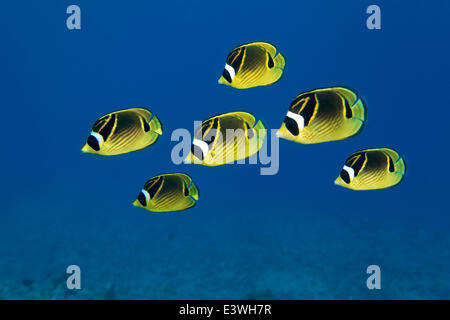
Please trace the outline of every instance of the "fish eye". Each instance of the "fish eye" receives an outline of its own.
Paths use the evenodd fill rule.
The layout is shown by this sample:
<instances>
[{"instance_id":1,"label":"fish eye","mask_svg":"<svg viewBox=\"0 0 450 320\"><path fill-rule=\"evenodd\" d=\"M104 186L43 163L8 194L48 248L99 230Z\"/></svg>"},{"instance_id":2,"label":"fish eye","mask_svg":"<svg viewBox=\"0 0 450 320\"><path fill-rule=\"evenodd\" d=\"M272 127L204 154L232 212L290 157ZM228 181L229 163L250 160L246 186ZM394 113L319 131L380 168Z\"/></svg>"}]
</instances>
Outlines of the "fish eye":
<instances>
[{"instance_id":1,"label":"fish eye","mask_svg":"<svg viewBox=\"0 0 450 320\"><path fill-rule=\"evenodd\" d=\"M284 123L288 131L294 136L298 136L299 134L299 129L296 121L295 120L291 118L286 116L284 120Z\"/></svg>"},{"instance_id":2,"label":"fish eye","mask_svg":"<svg viewBox=\"0 0 450 320\"><path fill-rule=\"evenodd\" d=\"M147 201L146 197L143 192L140 192L137 198L137 199L141 205L145 207L147 203Z\"/></svg>"},{"instance_id":3,"label":"fish eye","mask_svg":"<svg viewBox=\"0 0 450 320\"><path fill-rule=\"evenodd\" d=\"M93 150L98 151L100 150L100 147L99 142L96 137L95 137L92 135L90 135L87 140L87 143Z\"/></svg>"},{"instance_id":4,"label":"fish eye","mask_svg":"<svg viewBox=\"0 0 450 320\"><path fill-rule=\"evenodd\" d=\"M341 179L347 184L349 184L351 182L349 174L346 170L343 169L340 174Z\"/></svg>"}]
</instances>

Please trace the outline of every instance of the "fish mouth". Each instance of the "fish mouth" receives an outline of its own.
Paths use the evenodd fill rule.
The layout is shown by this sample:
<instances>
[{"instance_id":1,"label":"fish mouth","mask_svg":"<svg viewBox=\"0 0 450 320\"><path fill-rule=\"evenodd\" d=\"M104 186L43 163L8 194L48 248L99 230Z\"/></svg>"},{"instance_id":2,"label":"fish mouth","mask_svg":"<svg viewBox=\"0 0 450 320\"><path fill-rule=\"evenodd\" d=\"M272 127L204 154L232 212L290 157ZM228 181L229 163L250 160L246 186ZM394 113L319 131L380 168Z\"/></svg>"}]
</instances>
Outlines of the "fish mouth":
<instances>
[{"instance_id":1,"label":"fish mouth","mask_svg":"<svg viewBox=\"0 0 450 320\"><path fill-rule=\"evenodd\" d=\"M336 178L334 182L335 185L341 186L339 179L340 178Z\"/></svg>"},{"instance_id":2,"label":"fish mouth","mask_svg":"<svg viewBox=\"0 0 450 320\"><path fill-rule=\"evenodd\" d=\"M83 153L89 153L90 151L89 152L89 147L86 143L81 150Z\"/></svg>"},{"instance_id":3,"label":"fish mouth","mask_svg":"<svg viewBox=\"0 0 450 320\"><path fill-rule=\"evenodd\" d=\"M223 78L224 77L221 77L218 79L218 83L221 84L225 84L225 82Z\"/></svg>"},{"instance_id":4,"label":"fish mouth","mask_svg":"<svg viewBox=\"0 0 450 320\"><path fill-rule=\"evenodd\" d=\"M138 200L136 200L133 202L133 206L136 207L141 207L141 206Z\"/></svg>"},{"instance_id":5,"label":"fish mouth","mask_svg":"<svg viewBox=\"0 0 450 320\"><path fill-rule=\"evenodd\" d=\"M183 162L185 164L192 164L192 162L190 158L190 155L184 159Z\"/></svg>"}]
</instances>

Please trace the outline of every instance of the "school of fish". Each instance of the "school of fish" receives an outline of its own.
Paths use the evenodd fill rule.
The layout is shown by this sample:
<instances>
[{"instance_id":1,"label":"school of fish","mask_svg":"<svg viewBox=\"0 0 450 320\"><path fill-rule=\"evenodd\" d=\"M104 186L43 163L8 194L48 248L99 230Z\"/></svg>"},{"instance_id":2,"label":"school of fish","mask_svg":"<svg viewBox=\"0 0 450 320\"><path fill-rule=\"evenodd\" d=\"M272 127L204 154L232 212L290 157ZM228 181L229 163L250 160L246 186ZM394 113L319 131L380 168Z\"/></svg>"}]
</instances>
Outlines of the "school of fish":
<instances>
[{"instance_id":1,"label":"school of fish","mask_svg":"<svg viewBox=\"0 0 450 320\"><path fill-rule=\"evenodd\" d=\"M302 92L293 99L277 134L280 138L303 144L314 144L347 139L358 134L364 126L367 112L365 103L355 90L344 87L329 87ZM249 112L237 111L215 115L203 121L195 131L190 152L183 162L209 166L217 166L248 158L258 153L262 146L267 133L264 123ZM112 156L140 150L148 147L157 142L158 138L163 132L161 123L158 117L147 108L131 108L111 112L96 120L81 152L107 156ZM264 42L253 42L236 47L228 54L223 72L217 83L240 89L271 85L279 81L283 74L286 62L284 57L272 44ZM353 190L372 190L393 187L401 182L406 172L405 160L393 149L382 147L353 152L347 159L334 184ZM181 211L194 207L199 198L199 190L190 176L184 173L168 173L154 176L145 183L133 205L154 212L170 212Z\"/></svg>"}]
</instances>

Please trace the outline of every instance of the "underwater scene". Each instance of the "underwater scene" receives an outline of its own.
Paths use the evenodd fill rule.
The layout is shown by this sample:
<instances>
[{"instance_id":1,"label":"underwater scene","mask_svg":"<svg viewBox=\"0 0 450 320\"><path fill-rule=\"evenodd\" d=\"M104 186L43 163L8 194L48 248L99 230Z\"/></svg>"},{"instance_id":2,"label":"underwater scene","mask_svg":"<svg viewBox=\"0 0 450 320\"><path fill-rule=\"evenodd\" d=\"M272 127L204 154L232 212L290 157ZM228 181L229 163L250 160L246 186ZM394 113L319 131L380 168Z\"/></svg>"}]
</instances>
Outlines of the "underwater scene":
<instances>
[{"instance_id":1,"label":"underwater scene","mask_svg":"<svg viewBox=\"0 0 450 320\"><path fill-rule=\"evenodd\" d=\"M0 188L0 299L450 299L450 231L448 149L450 46L450 1L199 1L86 1L48 1L1 1L0 29L2 41L0 89L3 114L2 181Z\"/></svg>"}]
</instances>

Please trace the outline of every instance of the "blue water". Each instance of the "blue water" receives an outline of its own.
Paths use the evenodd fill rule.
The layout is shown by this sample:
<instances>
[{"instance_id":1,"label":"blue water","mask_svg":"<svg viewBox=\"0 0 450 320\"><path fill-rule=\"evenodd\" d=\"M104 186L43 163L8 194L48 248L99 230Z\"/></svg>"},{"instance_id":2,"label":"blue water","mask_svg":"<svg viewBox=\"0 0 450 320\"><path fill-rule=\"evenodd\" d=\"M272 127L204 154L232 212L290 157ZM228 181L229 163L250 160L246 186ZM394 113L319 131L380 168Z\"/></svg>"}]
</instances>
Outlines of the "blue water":
<instances>
[{"instance_id":1,"label":"blue water","mask_svg":"<svg viewBox=\"0 0 450 320\"><path fill-rule=\"evenodd\" d=\"M449 1L252 1L76 1L2 1L0 5L1 63L0 87L2 112L2 169L0 189L0 298L7 299L357 299L450 299L450 248L448 197L448 146L450 46L449 41ZM179 127L193 131L193 121L230 111L247 110L263 120L269 128L278 129L292 99L304 90L339 85L351 86L367 101L369 119L361 134L343 141L304 146L280 139L279 168L277 175L260 175L261 165L227 165L213 168L191 165L175 165L171 160L171 133ZM126 107L148 107L162 120L164 133L156 144L144 150L115 157L101 157L80 153L94 121L103 114ZM332 184L347 157L356 150L384 146L396 149L407 160L408 171L403 183L391 189L362 192L351 191ZM283 78L272 86L240 90L217 84L228 52L235 46L254 41L270 41L285 55L287 63ZM201 191L197 206L182 213L156 214L131 206L145 181L156 174L181 171L190 175ZM66 288L66 267L73 264L81 266L81 291L71 291ZM81 30L66 29L66 7L72 3L81 7ZM381 30L366 29L366 7L376 3L381 9ZM368 290L366 268L373 264L381 267L381 290Z\"/></svg>"}]
</instances>

